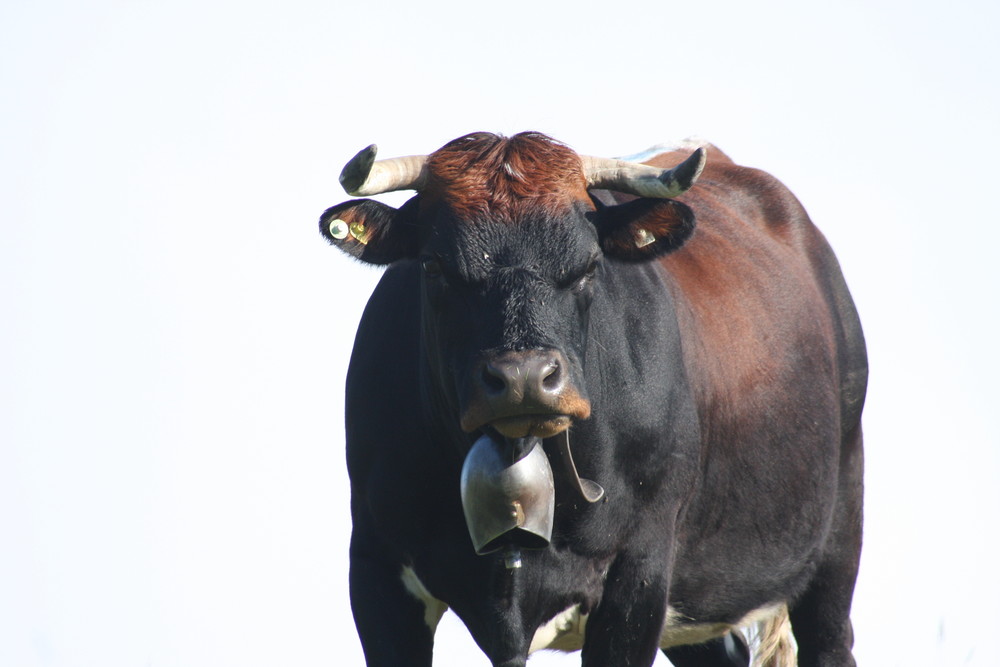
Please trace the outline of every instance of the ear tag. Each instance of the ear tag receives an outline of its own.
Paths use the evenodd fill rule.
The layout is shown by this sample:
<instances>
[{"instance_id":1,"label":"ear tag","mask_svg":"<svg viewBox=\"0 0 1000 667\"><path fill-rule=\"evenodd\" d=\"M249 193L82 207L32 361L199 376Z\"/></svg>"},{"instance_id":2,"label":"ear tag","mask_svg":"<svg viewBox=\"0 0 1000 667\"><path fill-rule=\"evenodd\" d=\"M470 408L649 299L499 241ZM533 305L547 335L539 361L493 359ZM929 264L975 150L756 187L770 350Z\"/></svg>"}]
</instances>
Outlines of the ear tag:
<instances>
[{"instance_id":1,"label":"ear tag","mask_svg":"<svg viewBox=\"0 0 1000 667\"><path fill-rule=\"evenodd\" d=\"M638 249L649 245L655 242L656 238L651 232L644 228L641 228L637 231L635 244Z\"/></svg>"},{"instance_id":2,"label":"ear tag","mask_svg":"<svg viewBox=\"0 0 1000 667\"><path fill-rule=\"evenodd\" d=\"M354 222L349 224L350 233L360 244L367 244L367 234L365 226L359 222Z\"/></svg>"},{"instance_id":3,"label":"ear tag","mask_svg":"<svg viewBox=\"0 0 1000 667\"><path fill-rule=\"evenodd\" d=\"M329 232L332 238L336 240L342 240L346 238L350 231L349 224L340 218L332 220L329 224Z\"/></svg>"}]
</instances>

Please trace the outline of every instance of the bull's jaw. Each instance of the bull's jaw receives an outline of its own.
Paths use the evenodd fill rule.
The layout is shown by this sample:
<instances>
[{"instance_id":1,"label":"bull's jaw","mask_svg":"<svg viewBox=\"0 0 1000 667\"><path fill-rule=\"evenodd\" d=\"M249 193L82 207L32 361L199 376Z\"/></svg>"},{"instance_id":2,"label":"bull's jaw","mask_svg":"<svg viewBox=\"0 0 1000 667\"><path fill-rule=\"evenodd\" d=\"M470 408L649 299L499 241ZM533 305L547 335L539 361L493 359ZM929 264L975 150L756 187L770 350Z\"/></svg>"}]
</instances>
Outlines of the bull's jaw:
<instances>
[{"instance_id":1,"label":"bull's jaw","mask_svg":"<svg viewBox=\"0 0 1000 667\"><path fill-rule=\"evenodd\" d=\"M566 430L571 424L572 419L569 415L559 414L530 414L506 417L495 420L489 424L492 428L506 438L512 439L523 438L531 436L544 439L554 436Z\"/></svg>"}]
</instances>

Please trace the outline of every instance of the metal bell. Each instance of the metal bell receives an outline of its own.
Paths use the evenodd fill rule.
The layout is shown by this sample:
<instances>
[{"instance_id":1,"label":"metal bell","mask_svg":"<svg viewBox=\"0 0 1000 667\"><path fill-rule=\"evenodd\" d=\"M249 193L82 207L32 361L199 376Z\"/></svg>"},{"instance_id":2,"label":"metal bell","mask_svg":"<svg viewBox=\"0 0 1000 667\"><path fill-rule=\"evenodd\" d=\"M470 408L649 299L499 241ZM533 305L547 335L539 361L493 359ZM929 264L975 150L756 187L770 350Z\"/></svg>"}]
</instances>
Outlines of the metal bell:
<instances>
[{"instance_id":1,"label":"metal bell","mask_svg":"<svg viewBox=\"0 0 1000 667\"><path fill-rule=\"evenodd\" d=\"M535 443L527 454L515 461L511 446L483 434L473 445L466 457L461 476L461 495L467 526L477 554L481 555L504 549L541 549L547 547L551 539L555 503L553 474L540 439L536 439Z\"/></svg>"}]
</instances>

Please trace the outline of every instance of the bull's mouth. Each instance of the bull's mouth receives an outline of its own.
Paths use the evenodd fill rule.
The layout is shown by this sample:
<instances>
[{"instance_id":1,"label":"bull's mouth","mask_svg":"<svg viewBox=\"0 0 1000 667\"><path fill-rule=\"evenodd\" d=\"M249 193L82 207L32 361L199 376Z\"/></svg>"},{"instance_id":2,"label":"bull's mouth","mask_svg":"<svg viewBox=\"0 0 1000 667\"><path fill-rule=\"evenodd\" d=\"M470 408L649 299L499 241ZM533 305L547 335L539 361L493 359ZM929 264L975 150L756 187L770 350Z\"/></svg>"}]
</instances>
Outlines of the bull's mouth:
<instances>
[{"instance_id":1,"label":"bull's mouth","mask_svg":"<svg viewBox=\"0 0 1000 667\"><path fill-rule=\"evenodd\" d=\"M532 436L540 438L549 438L558 434L570 427L572 419L569 415L561 414L530 414L505 417L492 421L489 425L504 437L514 439Z\"/></svg>"},{"instance_id":2,"label":"bull's mouth","mask_svg":"<svg viewBox=\"0 0 1000 667\"><path fill-rule=\"evenodd\" d=\"M575 394L565 397L553 406L515 406L515 409L497 409L486 401L476 401L461 414L460 427L469 434L486 427L491 427L507 438L521 438L530 436L548 438L567 430L574 421L589 419L591 410L589 401Z\"/></svg>"}]
</instances>

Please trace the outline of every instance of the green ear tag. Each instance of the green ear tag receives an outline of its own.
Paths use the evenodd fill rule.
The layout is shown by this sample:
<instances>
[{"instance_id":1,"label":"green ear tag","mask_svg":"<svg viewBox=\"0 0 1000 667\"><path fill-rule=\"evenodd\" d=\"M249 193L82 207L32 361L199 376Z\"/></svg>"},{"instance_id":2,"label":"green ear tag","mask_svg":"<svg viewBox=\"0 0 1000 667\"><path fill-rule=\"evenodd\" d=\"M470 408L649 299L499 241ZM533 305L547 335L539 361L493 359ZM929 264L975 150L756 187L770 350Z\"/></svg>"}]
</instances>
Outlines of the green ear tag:
<instances>
[{"instance_id":1,"label":"green ear tag","mask_svg":"<svg viewBox=\"0 0 1000 667\"><path fill-rule=\"evenodd\" d=\"M656 241L656 237L646 229L642 228L637 231L635 244L638 249L649 245Z\"/></svg>"},{"instance_id":2,"label":"green ear tag","mask_svg":"<svg viewBox=\"0 0 1000 667\"><path fill-rule=\"evenodd\" d=\"M359 242L362 244L367 244L367 231L363 223L358 222L354 222L349 225L351 235Z\"/></svg>"},{"instance_id":3,"label":"green ear tag","mask_svg":"<svg viewBox=\"0 0 1000 667\"><path fill-rule=\"evenodd\" d=\"M348 223L340 218L332 220L329 224L329 232L332 238L336 240L342 240L346 238L350 231Z\"/></svg>"}]
</instances>

